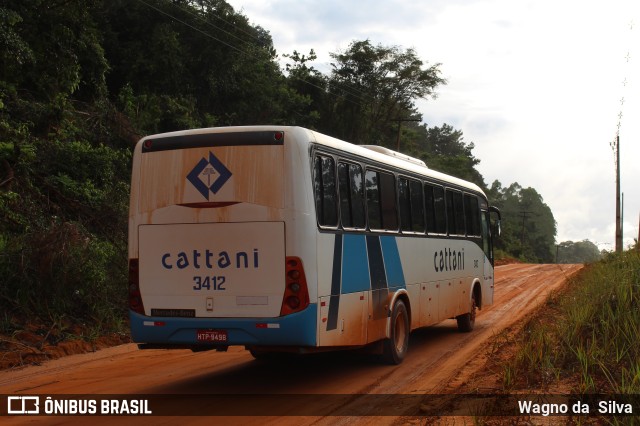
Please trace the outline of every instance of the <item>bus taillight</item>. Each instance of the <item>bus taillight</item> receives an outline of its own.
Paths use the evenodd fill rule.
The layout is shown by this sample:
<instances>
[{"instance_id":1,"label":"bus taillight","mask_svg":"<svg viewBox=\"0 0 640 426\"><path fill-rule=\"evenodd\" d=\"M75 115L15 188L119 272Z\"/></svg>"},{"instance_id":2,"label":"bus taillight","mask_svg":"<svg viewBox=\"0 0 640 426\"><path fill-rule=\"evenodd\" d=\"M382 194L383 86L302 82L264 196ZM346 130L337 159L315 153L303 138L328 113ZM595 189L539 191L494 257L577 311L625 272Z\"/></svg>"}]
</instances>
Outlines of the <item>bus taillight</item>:
<instances>
[{"instance_id":1,"label":"bus taillight","mask_svg":"<svg viewBox=\"0 0 640 426\"><path fill-rule=\"evenodd\" d=\"M128 281L129 285L129 305L130 309L137 313L144 315L144 308L142 300L141 295L139 284L139 259L129 259L129 277Z\"/></svg>"},{"instance_id":2,"label":"bus taillight","mask_svg":"<svg viewBox=\"0 0 640 426\"><path fill-rule=\"evenodd\" d=\"M285 277L286 285L280 315L283 316L303 310L309 305L309 298L306 278L301 260L297 257L286 257Z\"/></svg>"}]
</instances>

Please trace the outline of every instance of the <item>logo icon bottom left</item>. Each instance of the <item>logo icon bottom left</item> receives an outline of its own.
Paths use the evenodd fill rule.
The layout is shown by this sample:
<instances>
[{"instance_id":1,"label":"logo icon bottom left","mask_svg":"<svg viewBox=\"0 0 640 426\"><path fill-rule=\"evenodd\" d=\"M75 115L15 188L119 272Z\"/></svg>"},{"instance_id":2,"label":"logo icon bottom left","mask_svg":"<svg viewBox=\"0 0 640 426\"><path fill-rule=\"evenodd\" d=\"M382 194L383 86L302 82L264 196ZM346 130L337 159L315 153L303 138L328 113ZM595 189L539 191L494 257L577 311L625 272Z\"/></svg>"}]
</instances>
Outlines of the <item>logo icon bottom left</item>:
<instances>
[{"instance_id":1,"label":"logo icon bottom left","mask_svg":"<svg viewBox=\"0 0 640 426\"><path fill-rule=\"evenodd\" d=\"M8 409L7 414L39 414L39 396L8 396Z\"/></svg>"}]
</instances>

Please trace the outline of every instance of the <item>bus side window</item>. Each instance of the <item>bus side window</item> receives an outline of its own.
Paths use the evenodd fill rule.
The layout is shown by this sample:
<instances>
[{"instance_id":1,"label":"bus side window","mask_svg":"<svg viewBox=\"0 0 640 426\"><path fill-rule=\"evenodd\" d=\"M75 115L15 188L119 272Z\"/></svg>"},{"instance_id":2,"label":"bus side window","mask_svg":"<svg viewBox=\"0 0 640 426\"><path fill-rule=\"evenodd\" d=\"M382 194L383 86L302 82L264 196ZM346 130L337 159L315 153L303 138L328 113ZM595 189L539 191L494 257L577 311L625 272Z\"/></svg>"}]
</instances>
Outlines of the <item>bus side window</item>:
<instances>
[{"instance_id":1,"label":"bus side window","mask_svg":"<svg viewBox=\"0 0 640 426\"><path fill-rule=\"evenodd\" d=\"M425 202L426 224L428 233L436 233L436 228L435 209L434 200L433 185L425 184L424 188Z\"/></svg>"},{"instance_id":2,"label":"bus side window","mask_svg":"<svg viewBox=\"0 0 640 426\"><path fill-rule=\"evenodd\" d=\"M463 196L461 192L455 190L454 195L455 216L456 224L456 230L458 235L465 235L466 232L465 227L465 216L463 204Z\"/></svg>"},{"instance_id":3,"label":"bus side window","mask_svg":"<svg viewBox=\"0 0 640 426\"><path fill-rule=\"evenodd\" d=\"M449 235L453 235L457 234L456 226L454 205L453 196L453 192L448 190L446 192L446 201L447 223L447 230Z\"/></svg>"},{"instance_id":4,"label":"bus side window","mask_svg":"<svg viewBox=\"0 0 640 426\"><path fill-rule=\"evenodd\" d=\"M370 229L381 229L382 225L380 206L380 194L378 186L378 173L368 169L365 174L365 184L367 199L368 224Z\"/></svg>"},{"instance_id":5,"label":"bus side window","mask_svg":"<svg viewBox=\"0 0 640 426\"><path fill-rule=\"evenodd\" d=\"M436 230L435 232L439 234L446 234L447 230L447 224L444 193L444 188L439 186L433 187L434 201L434 211Z\"/></svg>"},{"instance_id":6,"label":"bus side window","mask_svg":"<svg viewBox=\"0 0 640 426\"><path fill-rule=\"evenodd\" d=\"M424 219L423 195L421 183L417 181L400 178L398 187L399 191L399 198L401 225L402 231L419 232L425 232Z\"/></svg>"},{"instance_id":7,"label":"bus side window","mask_svg":"<svg viewBox=\"0 0 640 426\"><path fill-rule=\"evenodd\" d=\"M396 193L395 176L389 173L379 172L380 182L380 187L382 219L382 225L384 230L398 230L398 219L397 208Z\"/></svg>"},{"instance_id":8,"label":"bus side window","mask_svg":"<svg viewBox=\"0 0 640 426\"><path fill-rule=\"evenodd\" d=\"M442 187L429 184L425 184L424 188L425 200L425 207L427 222L427 232L431 234L444 234L447 232L446 223L446 216L444 194L444 190Z\"/></svg>"},{"instance_id":9,"label":"bus side window","mask_svg":"<svg viewBox=\"0 0 640 426\"><path fill-rule=\"evenodd\" d=\"M318 224L323 226L336 227L338 222L336 185L335 172L335 163L332 157L320 155L317 155L314 160L314 184L316 208Z\"/></svg>"},{"instance_id":10,"label":"bus side window","mask_svg":"<svg viewBox=\"0 0 640 426\"><path fill-rule=\"evenodd\" d=\"M446 203L447 215L448 231L449 235L465 235L465 222L462 193L460 191L450 190L446 190Z\"/></svg>"},{"instance_id":11,"label":"bus side window","mask_svg":"<svg viewBox=\"0 0 640 426\"><path fill-rule=\"evenodd\" d=\"M475 237L480 236L481 231L479 206L477 197L469 194L464 194L464 206L466 227L468 236L473 236Z\"/></svg>"},{"instance_id":12,"label":"bus side window","mask_svg":"<svg viewBox=\"0 0 640 426\"><path fill-rule=\"evenodd\" d=\"M399 199L399 207L400 213L401 227L402 231L411 231L411 205L408 180L404 178L400 178L398 183Z\"/></svg>"},{"instance_id":13,"label":"bus side window","mask_svg":"<svg viewBox=\"0 0 640 426\"><path fill-rule=\"evenodd\" d=\"M364 206L364 187L362 169L360 165L340 162L338 164L338 175L341 216L342 226L348 228L364 228L366 222Z\"/></svg>"},{"instance_id":14,"label":"bus side window","mask_svg":"<svg viewBox=\"0 0 640 426\"><path fill-rule=\"evenodd\" d=\"M411 180L409 186L410 191L411 207L412 229L415 232L425 232L424 206L423 199L423 194L422 185L419 181L415 181Z\"/></svg>"},{"instance_id":15,"label":"bus side window","mask_svg":"<svg viewBox=\"0 0 640 426\"><path fill-rule=\"evenodd\" d=\"M371 170L367 170L365 176L365 182L367 197L367 202L369 225L369 229L398 230L397 206L394 175L388 173Z\"/></svg>"}]
</instances>

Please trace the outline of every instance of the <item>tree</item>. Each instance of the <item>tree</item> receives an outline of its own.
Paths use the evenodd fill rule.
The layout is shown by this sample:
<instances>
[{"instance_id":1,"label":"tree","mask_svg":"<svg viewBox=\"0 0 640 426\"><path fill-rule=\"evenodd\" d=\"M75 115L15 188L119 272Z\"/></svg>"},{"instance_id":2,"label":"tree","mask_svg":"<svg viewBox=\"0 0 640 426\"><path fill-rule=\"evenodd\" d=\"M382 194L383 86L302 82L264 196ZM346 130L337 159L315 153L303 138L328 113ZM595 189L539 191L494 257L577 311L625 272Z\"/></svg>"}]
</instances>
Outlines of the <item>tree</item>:
<instances>
[{"instance_id":1,"label":"tree","mask_svg":"<svg viewBox=\"0 0 640 426\"><path fill-rule=\"evenodd\" d=\"M434 96L436 87L447 82L440 75L439 64L426 68L413 49L404 50L396 46L388 47L380 45L375 46L368 40L352 42L346 52L330 54L335 61L328 83L328 90L332 96L323 111L320 130L338 137L359 144L377 144L394 148L396 129L395 119L421 118L415 107L415 100Z\"/></svg>"},{"instance_id":2,"label":"tree","mask_svg":"<svg viewBox=\"0 0 640 426\"><path fill-rule=\"evenodd\" d=\"M429 168L461 178L472 182L484 189L486 185L482 176L476 167L480 162L472 153L474 143L465 144L462 130L457 130L445 123L441 126L429 127L425 124L417 125L408 124L403 146L408 154L423 159Z\"/></svg>"},{"instance_id":3,"label":"tree","mask_svg":"<svg viewBox=\"0 0 640 426\"><path fill-rule=\"evenodd\" d=\"M310 128L315 128L320 117L320 110L326 101L328 95L326 91L327 83L327 78L317 70L306 64L318 58L315 52L312 48L307 56L294 50L292 54L284 54L283 56L291 61L284 66L287 74L287 80L289 88L300 96L306 104L288 116L292 125L299 125Z\"/></svg>"},{"instance_id":4,"label":"tree","mask_svg":"<svg viewBox=\"0 0 640 426\"><path fill-rule=\"evenodd\" d=\"M99 41L99 33L91 14L95 7L95 1L87 2L79 0L53 1L36 0L27 2L14 0L6 0L0 10L0 47L2 59L11 59L10 63L1 67L0 80L11 81L31 98L51 102L55 101L58 105L72 95L85 100L92 100L105 94L105 74L109 68Z\"/></svg>"},{"instance_id":5,"label":"tree","mask_svg":"<svg viewBox=\"0 0 640 426\"><path fill-rule=\"evenodd\" d=\"M280 68L270 33L259 26L251 26L247 18L236 12L223 0L174 1L164 0L148 0L144 2L132 2L124 0L104 1L102 13L98 17L104 35L105 52L111 66L107 81L112 98L143 134L217 125L269 124L288 123L290 117L307 106L310 101L289 85Z\"/></svg>"},{"instance_id":6,"label":"tree","mask_svg":"<svg viewBox=\"0 0 640 426\"><path fill-rule=\"evenodd\" d=\"M553 262L555 257L555 249L556 223L550 208L544 202L541 195L533 188L522 188L517 182L504 189L499 181L494 181L488 192L490 202L500 208L502 215L502 236L496 240L496 248L524 261L533 262Z\"/></svg>"},{"instance_id":7,"label":"tree","mask_svg":"<svg viewBox=\"0 0 640 426\"><path fill-rule=\"evenodd\" d=\"M597 246L589 240L586 239L578 242L568 241L560 243L557 248L557 263L585 263L597 261L602 257L601 253Z\"/></svg>"}]
</instances>

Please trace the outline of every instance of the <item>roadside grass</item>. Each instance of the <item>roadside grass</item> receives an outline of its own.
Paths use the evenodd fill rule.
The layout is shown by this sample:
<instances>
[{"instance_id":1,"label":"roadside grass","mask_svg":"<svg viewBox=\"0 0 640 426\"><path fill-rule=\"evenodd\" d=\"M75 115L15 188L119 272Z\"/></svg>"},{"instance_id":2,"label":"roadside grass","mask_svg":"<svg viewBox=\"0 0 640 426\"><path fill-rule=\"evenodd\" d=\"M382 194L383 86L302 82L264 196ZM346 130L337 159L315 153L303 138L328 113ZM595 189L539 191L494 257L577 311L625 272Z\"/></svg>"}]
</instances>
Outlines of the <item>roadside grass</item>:
<instances>
[{"instance_id":1,"label":"roadside grass","mask_svg":"<svg viewBox=\"0 0 640 426\"><path fill-rule=\"evenodd\" d=\"M503 385L506 391L518 388L534 388L553 393L577 393L640 394L640 252L629 251L619 255L613 254L598 262L590 265L570 280L568 287L563 292L552 295L547 303L547 307L527 323L518 339L518 349L515 358L505 363L503 370Z\"/></svg>"},{"instance_id":2,"label":"roadside grass","mask_svg":"<svg viewBox=\"0 0 640 426\"><path fill-rule=\"evenodd\" d=\"M38 232L32 232L10 241L0 239L0 275L2 282L0 289L0 351L11 350L7 347L13 340L32 345L37 349L69 340L94 341L102 336L128 333L126 310L126 246L91 233L79 223L67 222L60 224L54 224ZM20 336L28 336L27 342L21 341Z\"/></svg>"}]
</instances>

